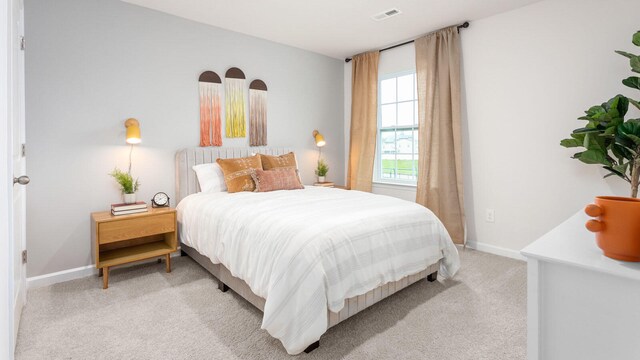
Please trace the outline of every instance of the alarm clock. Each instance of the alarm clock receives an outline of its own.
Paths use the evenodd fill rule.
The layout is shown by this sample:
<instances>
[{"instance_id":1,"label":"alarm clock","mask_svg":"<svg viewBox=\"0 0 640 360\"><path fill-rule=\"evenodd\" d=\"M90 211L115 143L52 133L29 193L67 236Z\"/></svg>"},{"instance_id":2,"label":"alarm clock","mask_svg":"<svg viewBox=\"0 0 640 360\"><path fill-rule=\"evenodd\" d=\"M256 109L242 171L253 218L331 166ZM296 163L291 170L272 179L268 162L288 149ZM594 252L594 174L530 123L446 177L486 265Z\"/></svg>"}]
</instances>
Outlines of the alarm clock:
<instances>
[{"instance_id":1,"label":"alarm clock","mask_svg":"<svg viewBox=\"0 0 640 360\"><path fill-rule=\"evenodd\" d=\"M162 192L159 192L155 194L151 200L151 203L153 208L164 207L169 207L170 205L170 199L166 193Z\"/></svg>"}]
</instances>

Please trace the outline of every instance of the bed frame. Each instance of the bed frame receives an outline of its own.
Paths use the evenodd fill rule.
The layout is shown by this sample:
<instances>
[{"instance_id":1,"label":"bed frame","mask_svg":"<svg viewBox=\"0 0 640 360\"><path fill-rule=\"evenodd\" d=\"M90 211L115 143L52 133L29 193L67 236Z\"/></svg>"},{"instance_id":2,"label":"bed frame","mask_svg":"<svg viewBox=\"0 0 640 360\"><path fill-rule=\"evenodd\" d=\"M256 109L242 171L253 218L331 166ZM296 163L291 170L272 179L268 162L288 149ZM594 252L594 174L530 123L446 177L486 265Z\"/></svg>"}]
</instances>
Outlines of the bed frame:
<instances>
[{"instance_id":1,"label":"bed frame","mask_svg":"<svg viewBox=\"0 0 640 360\"><path fill-rule=\"evenodd\" d=\"M265 148L261 147L251 148L199 148L180 149L176 154L176 203L180 202L186 196L200 191L195 172L192 170L192 166L205 163L213 163L218 158L233 158L250 156L254 153L260 153L270 155L281 155L293 151L288 148ZM364 294L347 299L343 308L338 314L327 310L328 322L328 329L378 302L411 285L425 278L430 282L436 281L440 260L421 271L403 278L397 281L384 284ZM189 256L214 276L218 281L218 286L221 291L225 292L231 289L260 310L264 311L265 300L252 292L249 286L242 280L233 276L227 268L221 264L214 264L205 256L201 254L196 250L180 242L181 254ZM309 346L304 352L308 353L319 347L319 341Z\"/></svg>"}]
</instances>

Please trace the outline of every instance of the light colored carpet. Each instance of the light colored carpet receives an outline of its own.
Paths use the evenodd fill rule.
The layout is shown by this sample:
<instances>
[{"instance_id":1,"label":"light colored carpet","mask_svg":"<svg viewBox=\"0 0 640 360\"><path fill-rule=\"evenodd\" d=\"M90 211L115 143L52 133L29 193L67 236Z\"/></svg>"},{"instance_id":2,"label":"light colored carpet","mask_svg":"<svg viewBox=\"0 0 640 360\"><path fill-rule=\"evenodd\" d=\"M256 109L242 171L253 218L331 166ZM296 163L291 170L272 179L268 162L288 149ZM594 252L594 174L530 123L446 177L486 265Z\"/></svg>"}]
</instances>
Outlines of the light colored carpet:
<instances>
[{"instance_id":1,"label":"light colored carpet","mask_svg":"<svg viewBox=\"0 0 640 360\"><path fill-rule=\"evenodd\" d=\"M261 312L232 292L220 293L214 279L190 258L174 258L172 274L165 274L163 264L152 263L112 270L109 290L101 290L101 278L90 277L28 291L28 304L22 316L15 359L290 359L279 342L260 329ZM299 359L525 359L526 337L526 264L522 262L466 249L461 251L462 268L454 280L417 283L329 330L321 339L319 348L309 354L300 354Z\"/></svg>"}]
</instances>

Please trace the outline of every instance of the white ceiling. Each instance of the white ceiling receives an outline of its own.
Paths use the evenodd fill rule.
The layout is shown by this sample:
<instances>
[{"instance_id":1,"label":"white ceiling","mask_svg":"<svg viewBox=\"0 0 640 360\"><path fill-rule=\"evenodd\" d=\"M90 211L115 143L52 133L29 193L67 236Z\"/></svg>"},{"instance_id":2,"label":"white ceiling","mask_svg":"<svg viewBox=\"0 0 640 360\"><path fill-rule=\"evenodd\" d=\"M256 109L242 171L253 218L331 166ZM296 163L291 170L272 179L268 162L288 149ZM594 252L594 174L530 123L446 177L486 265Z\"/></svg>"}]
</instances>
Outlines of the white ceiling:
<instances>
[{"instance_id":1,"label":"white ceiling","mask_svg":"<svg viewBox=\"0 0 640 360\"><path fill-rule=\"evenodd\" d=\"M365 51L381 48L415 38L425 33L468 20L472 22L468 31L472 31L474 20L521 7L541 0L330 0L121 0L134 4L237 32L246 34L337 58L343 58ZM379 22L374 21L371 16L395 7L403 13Z\"/></svg>"}]
</instances>

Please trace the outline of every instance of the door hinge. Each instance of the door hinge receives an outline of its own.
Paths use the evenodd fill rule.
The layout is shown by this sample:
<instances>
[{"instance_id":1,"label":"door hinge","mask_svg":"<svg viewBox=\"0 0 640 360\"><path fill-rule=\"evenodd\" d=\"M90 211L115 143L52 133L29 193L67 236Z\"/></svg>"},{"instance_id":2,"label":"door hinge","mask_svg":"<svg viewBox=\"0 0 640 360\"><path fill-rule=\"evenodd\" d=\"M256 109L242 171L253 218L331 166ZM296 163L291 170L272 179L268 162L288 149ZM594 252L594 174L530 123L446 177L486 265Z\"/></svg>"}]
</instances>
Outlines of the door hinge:
<instances>
[{"instance_id":1,"label":"door hinge","mask_svg":"<svg viewBox=\"0 0 640 360\"><path fill-rule=\"evenodd\" d=\"M22 263L25 264L27 263L27 250L23 250L22 253Z\"/></svg>"},{"instance_id":2,"label":"door hinge","mask_svg":"<svg viewBox=\"0 0 640 360\"><path fill-rule=\"evenodd\" d=\"M24 36L21 36L20 41L20 48L21 50L25 50L26 46L26 41Z\"/></svg>"},{"instance_id":3,"label":"door hinge","mask_svg":"<svg viewBox=\"0 0 640 360\"><path fill-rule=\"evenodd\" d=\"M21 144L21 156L24 157L26 156L26 144L22 143L24 144Z\"/></svg>"}]
</instances>

